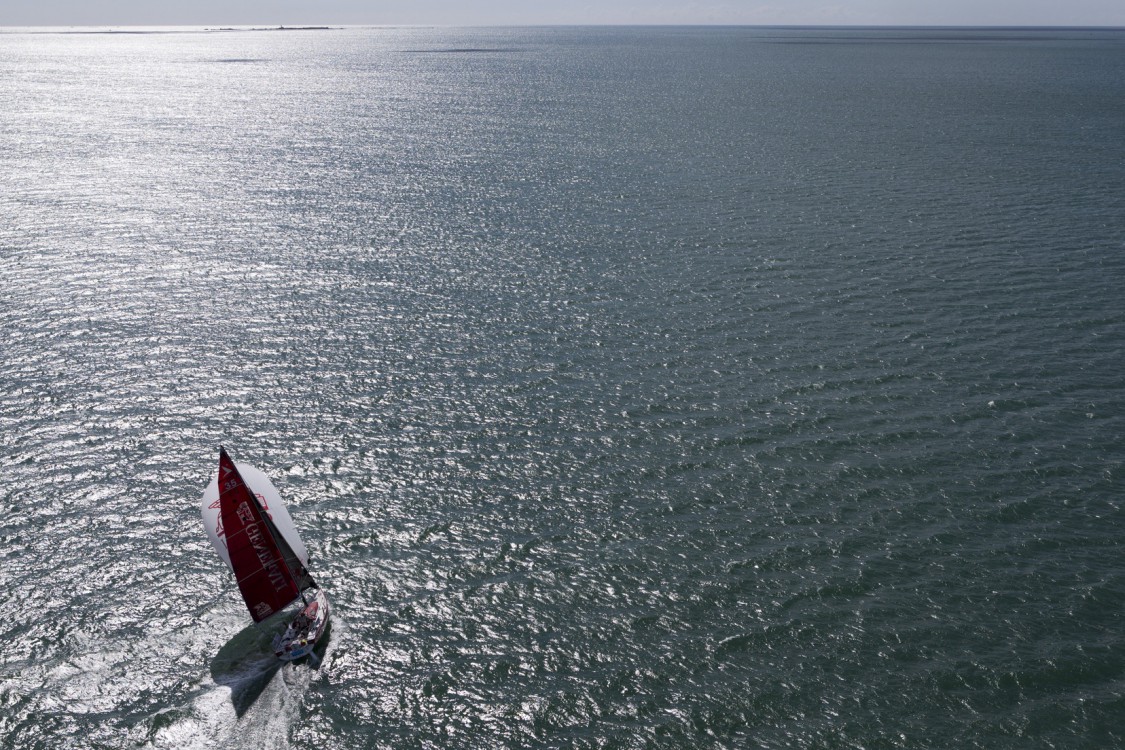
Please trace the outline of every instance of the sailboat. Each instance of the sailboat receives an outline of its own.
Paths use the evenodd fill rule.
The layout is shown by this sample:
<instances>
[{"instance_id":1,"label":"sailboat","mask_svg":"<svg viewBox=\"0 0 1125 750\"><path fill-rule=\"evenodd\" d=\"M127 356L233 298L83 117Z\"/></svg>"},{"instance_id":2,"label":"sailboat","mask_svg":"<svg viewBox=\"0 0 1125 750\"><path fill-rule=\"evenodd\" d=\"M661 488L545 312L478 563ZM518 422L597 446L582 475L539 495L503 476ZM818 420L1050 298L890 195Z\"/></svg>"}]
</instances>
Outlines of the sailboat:
<instances>
[{"instance_id":1,"label":"sailboat","mask_svg":"<svg viewBox=\"0 0 1125 750\"><path fill-rule=\"evenodd\" d=\"M276 489L265 474L248 464L235 464L224 449L220 448L218 473L204 492L201 505L203 521L209 538L221 558L234 572L241 595L255 623L262 623L296 606L296 614L273 640L273 651L280 660L291 661L309 655L326 629L330 611L328 599L307 570L308 554Z\"/></svg>"}]
</instances>

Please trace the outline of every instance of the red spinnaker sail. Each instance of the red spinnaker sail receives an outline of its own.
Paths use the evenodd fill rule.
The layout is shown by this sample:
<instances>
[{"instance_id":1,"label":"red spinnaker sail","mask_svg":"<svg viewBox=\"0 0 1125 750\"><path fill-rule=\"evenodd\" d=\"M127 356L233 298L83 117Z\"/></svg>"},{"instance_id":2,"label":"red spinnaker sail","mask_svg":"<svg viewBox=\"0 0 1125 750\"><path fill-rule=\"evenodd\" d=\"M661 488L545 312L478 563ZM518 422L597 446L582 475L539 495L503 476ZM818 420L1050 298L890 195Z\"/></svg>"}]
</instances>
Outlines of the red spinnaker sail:
<instances>
[{"instance_id":1,"label":"red spinnaker sail","mask_svg":"<svg viewBox=\"0 0 1125 750\"><path fill-rule=\"evenodd\" d=\"M299 597L298 584L269 528L258 503L225 450L220 449L219 470L220 514L232 566L244 601L255 622L261 622Z\"/></svg>"}]
</instances>

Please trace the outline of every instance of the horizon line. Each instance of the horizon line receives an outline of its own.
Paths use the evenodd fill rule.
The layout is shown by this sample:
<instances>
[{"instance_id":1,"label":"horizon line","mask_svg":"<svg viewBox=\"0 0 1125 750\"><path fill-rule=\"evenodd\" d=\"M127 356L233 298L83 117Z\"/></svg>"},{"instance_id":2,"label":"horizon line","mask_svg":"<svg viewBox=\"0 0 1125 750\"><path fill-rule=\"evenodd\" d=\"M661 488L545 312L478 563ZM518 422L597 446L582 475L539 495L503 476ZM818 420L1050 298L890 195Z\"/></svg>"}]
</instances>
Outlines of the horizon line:
<instances>
[{"instance_id":1,"label":"horizon line","mask_svg":"<svg viewBox=\"0 0 1125 750\"><path fill-rule=\"evenodd\" d=\"M330 30L356 28L603 28L630 27L639 28L662 27L769 28L838 28L935 29L1072 29L1076 30L1097 29L1125 30L1125 25L1109 24L924 24L898 23L787 23L660 22L638 23L634 22L566 23L493 23L471 24L405 23L326 23L309 22L288 24L260 23L168 23L84 23L0 24L0 29L73 28L165 28L211 30Z\"/></svg>"}]
</instances>

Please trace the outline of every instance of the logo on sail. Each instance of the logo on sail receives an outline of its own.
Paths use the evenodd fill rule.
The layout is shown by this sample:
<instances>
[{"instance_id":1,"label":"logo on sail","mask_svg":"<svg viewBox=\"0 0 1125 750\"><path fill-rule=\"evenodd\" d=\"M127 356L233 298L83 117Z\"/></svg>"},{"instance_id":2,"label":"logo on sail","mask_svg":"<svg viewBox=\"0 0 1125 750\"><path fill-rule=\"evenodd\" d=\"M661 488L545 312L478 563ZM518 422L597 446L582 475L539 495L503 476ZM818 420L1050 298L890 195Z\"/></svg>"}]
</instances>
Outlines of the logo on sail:
<instances>
[{"instance_id":1,"label":"logo on sail","mask_svg":"<svg viewBox=\"0 0 1125 750\"><path fill-rule=\"evenodd\" d=\"M243 501L236 510L237 515L244 523L247 537L270 581L276 591L283 591L288 590L290 586L258 522L254 520L253 514L247 501Z\"/></svg>"}]
</instances>

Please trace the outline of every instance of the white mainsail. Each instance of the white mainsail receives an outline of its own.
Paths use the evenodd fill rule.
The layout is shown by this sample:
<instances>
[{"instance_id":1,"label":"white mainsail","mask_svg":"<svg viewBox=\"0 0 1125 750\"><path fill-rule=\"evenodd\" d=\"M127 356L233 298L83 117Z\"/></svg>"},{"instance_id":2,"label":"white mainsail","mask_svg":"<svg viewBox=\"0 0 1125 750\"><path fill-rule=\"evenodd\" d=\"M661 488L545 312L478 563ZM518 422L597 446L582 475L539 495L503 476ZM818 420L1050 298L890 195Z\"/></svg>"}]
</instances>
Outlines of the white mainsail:
<instances>
[{"instance_id":1,"label":"white mainsail","mask_svg":"<svg viewBox=\"0 0 1125 750\"><path fill-rule=\"evenodd\" d=\"M263 472L248 464L235 462L235 464L245 483L255 495L275 526L302 564L308 565L308 553L279 494L269 479ZM231 563L221 523L219 497L218 478L217 473L202 495L201 508L203 521L208 537L222 560L231 568Z\"/></svg>"}]
</instances>

